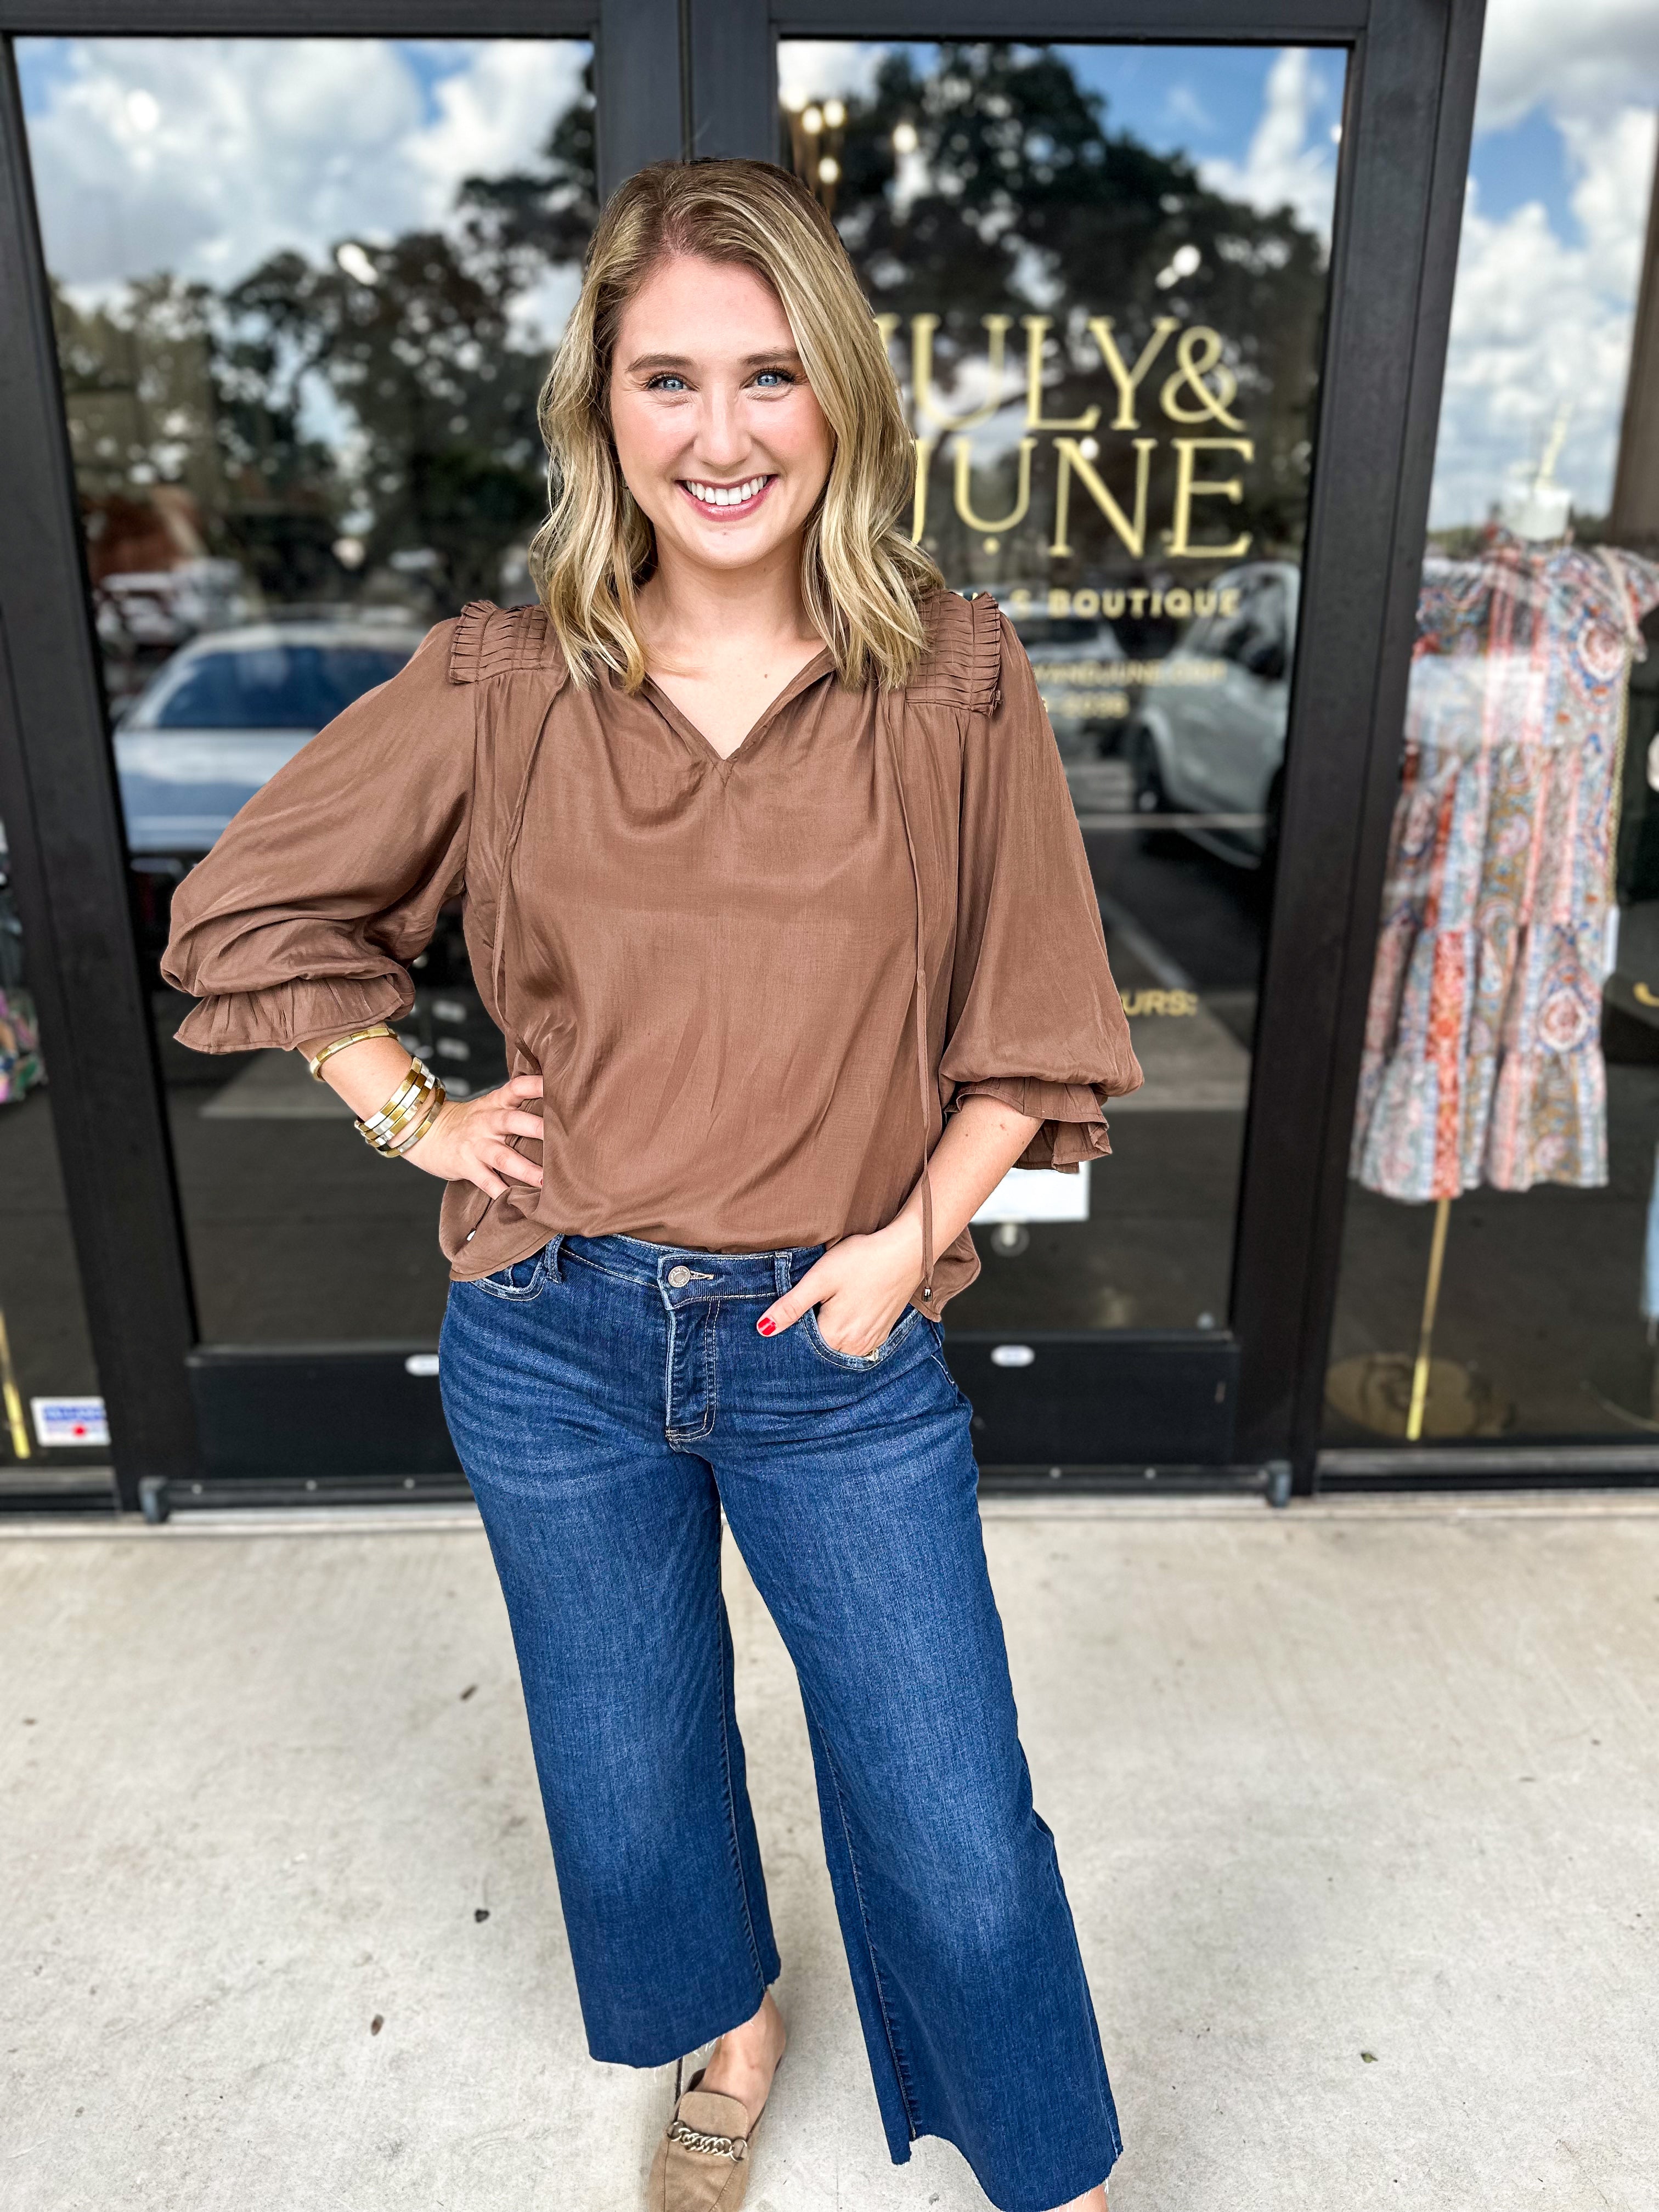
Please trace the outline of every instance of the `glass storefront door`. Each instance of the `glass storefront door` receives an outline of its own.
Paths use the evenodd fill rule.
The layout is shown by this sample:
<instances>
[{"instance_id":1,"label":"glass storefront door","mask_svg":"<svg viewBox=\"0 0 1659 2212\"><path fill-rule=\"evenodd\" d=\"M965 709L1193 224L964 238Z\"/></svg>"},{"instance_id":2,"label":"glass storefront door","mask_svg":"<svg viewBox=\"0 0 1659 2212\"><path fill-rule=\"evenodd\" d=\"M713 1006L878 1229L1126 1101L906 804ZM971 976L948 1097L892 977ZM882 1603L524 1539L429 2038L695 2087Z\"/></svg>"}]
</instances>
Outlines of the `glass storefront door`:
<instances>
[{"instance_id":1,"label":"glass storefront door","mask_svg":"<svg viewBox=\"0 0 1659 2212\"><path fill-rule=\"evenodd\" d=\"M347 1389L412 1389L388 1447L400 1463L450 1463L431 1375L447 1278L434 1243L438 1189L424 1177L392 1173L351 1138L345 1109L288 1053L203 1057L173 1041L187 1005L160 979L173 888L251 793L344 705L400 668L426 629L476 597L510 604L532 597L524 551L545 503L535 398L574 290L595 211L592 50L584 41L149 40L19 40L18 58L129 860L134 918L153 1007L200 1332L213 1352L198 1364L210 1459L246 1464L276 1399L292 1401L272 1348L407 1347ZM407 1035L459 1097L504 1079L502 1049L474 991L456 914L420 960ZM356 1456L378 1425L372 1413L352 1428ZM280 1425L267 1430L274 1461L290 1449ZM235 1419L252 1386L261 1411Z\"/></svg>"},{"instance_id":2,"label":"glass storefront door","mask_svg":"<svg viewBox=\"0 0 1659 2212\"><path fill-rule=\"evenodd\" d=\"M951 1308L952 1332L1000 1339L991 1356L1051 1370L1056 1332L1082 1355L1091 1340L1142 1365L1171 1355L1175 1338L1226 1340L1258 990L1278 854L1346 59L1340 49L783 42L779 46L780 157L811 182L852 252L903 386L916 447L913 528L957 589L994 592L1031 656L1066 770L1146 1087L1110 1107L1114 1158L1073 1176L1014 1171L979 1217L983 1275ZM1227 1373L1200 1357L1162 1382L1170 1436L1184 1393L1204 1418L1186 1426L1194 1455L1225 1456ZM1136 1447L1103 1408L1097 1455L1129 1458Z\"/></svg>"}]
</instances>

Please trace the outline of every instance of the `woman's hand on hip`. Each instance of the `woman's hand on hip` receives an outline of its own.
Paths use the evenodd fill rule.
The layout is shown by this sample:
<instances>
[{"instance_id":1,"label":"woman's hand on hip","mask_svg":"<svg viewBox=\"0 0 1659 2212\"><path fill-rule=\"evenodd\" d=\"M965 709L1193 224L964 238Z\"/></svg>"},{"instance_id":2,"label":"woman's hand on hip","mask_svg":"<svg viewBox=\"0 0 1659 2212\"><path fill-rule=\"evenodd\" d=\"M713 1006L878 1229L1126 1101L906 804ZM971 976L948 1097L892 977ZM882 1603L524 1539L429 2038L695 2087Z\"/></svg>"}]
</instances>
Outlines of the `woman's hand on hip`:
<instances>
[{"instance_id":1,"label":"woman's hand on hip","mask_svg":"<svg viewBox=\"0 0 1659 2212\"><path fill-rule=\"evenodd\" d=\"M501 1196L512 1183L541 1186L543 1170L514 1149L509 1140L514 1137L542 1138L544 1133L540 1106L544 1085L538 1073L513 1077L505 1085L464 1101L446 1099L426 1133L402 1157L416 1167L448 1182L467 1181L492 1198ZM537 1111L526 1110L533 1100Z\"/></svg>"},{"instance_id":2,"label":"woman's hand on hip","mask_svg":"<svg viewBox=\"0 0 1659 2212\"><path fill-rule=\"evenodd\" d=\"M869 1357L882 1346L922 1279L921 1232L912 1219L902 1214L880 1232L848 1237L828 1249L789 1291L769 1305L756 1324L760 1334L768 1337L787 1330L817 1306L818 1334L831 1350L855 1357Z\"/></svg>"}]
</instances>

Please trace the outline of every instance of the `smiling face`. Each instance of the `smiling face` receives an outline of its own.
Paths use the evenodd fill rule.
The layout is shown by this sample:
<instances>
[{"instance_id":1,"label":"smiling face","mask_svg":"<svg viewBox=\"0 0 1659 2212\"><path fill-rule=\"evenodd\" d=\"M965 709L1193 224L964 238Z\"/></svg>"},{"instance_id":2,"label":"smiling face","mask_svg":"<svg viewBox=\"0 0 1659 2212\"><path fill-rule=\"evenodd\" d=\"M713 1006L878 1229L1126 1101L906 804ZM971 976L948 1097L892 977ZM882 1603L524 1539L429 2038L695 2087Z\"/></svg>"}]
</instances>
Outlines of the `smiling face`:
<instances>
[{"instance_id":1,"label":"smiling face","mask_svg":"<svg viewBox=\"0 0 1659 2212\"><path fill-rule=\"evenodd\" d=\"M803 370L788 320L775 292L746 268L679 254L657 263L623 311L613 358L609 410L618 460L630 493L655 529L659 562L678 557L698 568L735 571L763 562L782 549L795 548L827 479L834 447L833 434Z\"/></svg>"}]
</instances>

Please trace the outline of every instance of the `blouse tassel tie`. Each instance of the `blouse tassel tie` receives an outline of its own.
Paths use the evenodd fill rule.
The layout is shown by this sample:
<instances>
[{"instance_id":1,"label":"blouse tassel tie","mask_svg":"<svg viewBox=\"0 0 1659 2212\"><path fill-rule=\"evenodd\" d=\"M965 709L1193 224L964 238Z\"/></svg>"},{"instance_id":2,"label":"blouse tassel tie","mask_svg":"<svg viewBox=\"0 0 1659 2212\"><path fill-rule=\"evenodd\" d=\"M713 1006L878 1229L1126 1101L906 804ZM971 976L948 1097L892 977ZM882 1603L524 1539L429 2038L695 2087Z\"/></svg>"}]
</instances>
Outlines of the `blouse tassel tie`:
<instances>
[{"instance_id":1,"label":"blouse tassel tie","mask_svg":"<svg viewBox=\"0 0 1659 2212\"><path fill-rule=\"evenodd\" d=\"M532 1056L524 1049L522 1038L514 1038L509 1031L505 1000L505 941L507 917L511 893L510 880L513 863L526 815L530 788L552 708L550 701L530 746L503 848L496 890L491 969L491 988L495 1018L511 1048L515 1042L528 1063Z\"/></svg>"},{"instance_id":2,"label":"blouse tassel tie","mask_svg":"<svg viewBox=\"0 0 1659 2212\"><path fill-rule=\"evenodd\" d=\"M933 1089L928 1062L928 1025L924 904L921 874L908 816L898 743L893 726L897 710L893 693L884 691L880 696L878 709L892 769L913 884L915 924L914 1007L921 1120L921 1175L923 1273L920 1298L930 1314L933 1305L934 1246L933 1210L929 1164Z\"/></svg>"}]
</instances>

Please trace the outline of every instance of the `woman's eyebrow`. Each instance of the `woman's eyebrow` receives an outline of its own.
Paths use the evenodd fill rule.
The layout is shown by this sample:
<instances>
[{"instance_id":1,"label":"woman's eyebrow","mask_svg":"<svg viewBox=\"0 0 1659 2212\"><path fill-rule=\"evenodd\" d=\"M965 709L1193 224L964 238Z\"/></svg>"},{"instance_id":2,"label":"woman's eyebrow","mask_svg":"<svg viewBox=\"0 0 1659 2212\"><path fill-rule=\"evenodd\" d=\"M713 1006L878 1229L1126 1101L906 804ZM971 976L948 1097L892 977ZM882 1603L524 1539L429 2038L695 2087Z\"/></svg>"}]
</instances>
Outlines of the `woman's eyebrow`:
<instances>
[{"instance_id":1,"label":"woman's eyebrow","mask_svg":"<svg viewBox=\"0 0 1659 2212\"><path fill-rule=\"evenodd\" d=\"M629 374L690 369L693 365L690 356L665 353L640 355L631 359L627 365ZM744 356L740 365L746 369L777 364L799 368L802 364L798 352L793 348L769 349Z\"/></svg>"}]
</instances>

